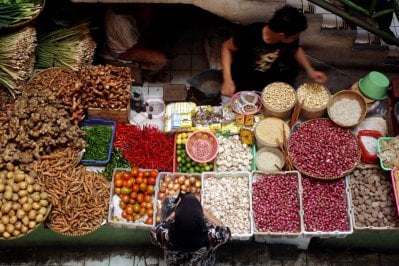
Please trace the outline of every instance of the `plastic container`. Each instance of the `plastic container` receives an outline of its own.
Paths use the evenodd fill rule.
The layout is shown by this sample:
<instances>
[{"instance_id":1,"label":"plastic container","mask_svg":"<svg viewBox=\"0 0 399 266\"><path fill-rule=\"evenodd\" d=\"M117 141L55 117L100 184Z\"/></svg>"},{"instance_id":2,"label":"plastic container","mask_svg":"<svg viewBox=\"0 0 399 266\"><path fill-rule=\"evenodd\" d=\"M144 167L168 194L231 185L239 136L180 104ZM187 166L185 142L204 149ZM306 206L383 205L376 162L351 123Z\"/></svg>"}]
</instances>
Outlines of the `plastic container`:
<instances>
[{"instance_id":1,"label":"plastic container","mask_svg":"<svg viewBox=\"0 0 399 266\"><path fill-rule=\"evenodd\" d=\"M382 138L378 138L377 145L378 155L381 168L386 171L391 171L392 169L384 164L383 160L379 156L382 150L382 142L396 138L394 137L380 137Z\"/></svg>"},{"instance_id":2,"label":"plastic container","mask_svg":"<svg viewBox=\"0 0 399 266\"><path fill-rule=\"evenodd\" d=\"M398 216L399 214L399 197L398 193L399 183L399 174L396 174L398 177L395 176L395 174L398 170L397 168L393 168L391 171L392 184L394 193L395 201L396 201L396 205Z\"/></svg>"},{"instance_id":3,"label":"plastic container","mask_svg":"<svg viewBox=\"0 0 399 266\"><path fill-rule=\"evenodd\" d=\"M285 131L286 138L288 141L290 134L290 129L288 123L283 120L279 118L273 117L267 117L258 123L255 128L254 133L256 141L257 148L260 149L263 147L280 147L278 142L283 143L283 139L284 137L283 132Z\"/></svg>"},{"instance_id":4,"label":"plastic container","mask_svg":"<svg viewBox=\"0 0 399 266\"><path fill-rule=\"evenodd\" d=\"M158 187L158 181L156 181L154 194L152 195L153 211L153 224L146 224L143 222L147 215L141 218L137 221L129 222L121 218L122 209L119 207L119 203L121 200L118 195L114 194L114 178L117 171L131 171L131 168L114 168L112 180L110 186L110 201L108 215L108 224L113 227L117 228L140 229L147 230L151 230L155 225L157 200L159 188ZM139 169L139 171L152 171L149 169Z\"/></svg>"},{"instance_id":5,"label":"plastic container","mask_svg":"<svg viewBox=\"0 0 399 266\"><path fill-rule=\"evenodd\" d=\"M300 116L302 120L306 120L315 118L319 118L323 117L326 112L329 101L331 97L331 94L327 87L321 84L315 83L303 83L297 90L297 101L303 103ZM323 104L316 105L322 101L320 100L324 100ZM310 103L315 103L312 107ZM314 108L313 106L318 106Z\"/></svg>"},{"instance_id":6,"label":"plastic container","mask_svg":"<svg viewBox=\"0 0 399 266\"><path fill-rule=\"evenodd\" d=\"M297 101L297 96L294 88L290 85L286 83L280 82L274 82L265 87L261 95L261 99L265 116L271 117L275 117L280 118L285 120L290 118L294 108ZM280 101L286 103L288 98L289 104L288 102L284 108L278 109L270 105L270 101ZM267 97L266 92L271 90L276 90L275 95L272 100ZM289 98L292 98L290 102ZM292 97L287 96L291 95Z\"/></svg>"},{"instance_id":7,"label":"plastic container","mask_svg":"<svg viewBox=\"0 0 399 266\"><path fill-rule=\"evenodd\" d=\"M257 151L255 158L255 161L256 167L259 171L270 172L274 172L281 171L283 168L285 164L285 160L284 155L279 149L270 147L264 147ZM273 163L273 158L277 161L274 165L269 165ZM265 156L269 156L270 157L265 157ZM268 154L270 155L265 155Z\"/></svg>"},{"instance_id":8,"label":"plastic container","mask_svg":"<svg viewBox=\"0 0 399 266\"><path fill-rule=\"evenodd\" d=\"M218 190L218 195L219 199L223 199L227 202L230 202L230 199L237 198L238 195L230 194L237 190L241 192L245 191L246 197L245 204L242 203L244 199L242 199L239 205L243 208L245 205L246 209L246 213L244 214L248 220L248 231L236 232L232 232L231 240L239 240L246 241L251 239L253 235L252 207L252 203L251 186L252 182L251 173L247 171L240 171L236 172L202 172L202 189L201 193L202 197L201 202L203 206L208 209L212 214L215 210L209 207L214 203L210 198L216 194L209 195L210 186L208 180L211 178L216 178L220 183L218 184L224 185L223 189ZM234 217L229 221L234 221L235 217L243 213L243 212L236 207L235 205L234 208L230 209L229 212ZM227 187L226 182L220 181L223 179L233 179L234 181L234 191L232 187ZM247 185L244 187L238 186L238 182L234 179L245 178L244 183ZM225 226L229 226L231 230L234 228L235 221L230 224L225 222L221 219ZM224 205L223 210L226 209Z\"/></svg>"},{"instance_id":9,"label":"plastic container","mask_svg":"<svg viewBox=\"0 0 399 266\"><path fill-rule=\"evenodd\" d=\"M288 231L274 232L269 231L267 232L258 231L255 220L255 215L253 218L254 226L253 224L254 231L254 235L255 241L260 242L264 242L272 244L284 244L290 240L294 243L299 243L299 238L303 235L304 227L303 216L302 199L302 195L301 174L297 171L287 171L272 173L268 173L261 171L254 171L252 174L252 185L251 189L253 192L253 186L257 181L260 176L272 176L278 178L284 178L284 175L293 174L297 176L297 189L296 193L298 194L298 208L299 230L296 232L290 232ZM265 207L268 206L272 207L275 206L275 202L266 202L261 206ZM275 187L277 188L270 188L271 190L276 189L278 190L282 188ZM310 243L307 241L303 241L305 242Z\"/></svg>"},{"instance_id":10,"label":"plastic container","mask_svg":"<svg viewBox=\"0 0 399 266\"><path fill-rule=\"evenodd\" d=\"M81 122L80 126L81 128L86 127L103 126L107 126L112 128L111 139L110 137L109 144L107 158L104 160L88 160L82 159L81 162L84 165L105 166L104 165L108 164L111 158L113 144L116 126L116 122L115 121L99 119L86 119Z\"/></svg>"},{"instance_id":11,"label":"plastic container","mask_svg":"<svg viewBox=\"0 0 399 266\"><path fill-rule=\"evenodd\" d=\"M185 145L188 156L194 161L202 163L209 162L216 158L218 151L218 141L215 135L208 131L203 130L199 130L190 134L190 135L187 139L186 145Z\"/></svg>"},{"instance_id":12,"label":"plastic container","mask_svg":"<svg viewBox=\"0 0 399 266\"><path fill-rule=\"evenodd\" d=\"M378 138L382 137L382 135L379 131L373 130L360 130L358 133L357 137L359 145L361 149L361 161L365 163L374 164L378 163L378 155L377 157L378 150L377 146ZM374 154L369 151L363 140L363 137L369 137L375 139L375 152Z\"/></svg>"}]
</instances>

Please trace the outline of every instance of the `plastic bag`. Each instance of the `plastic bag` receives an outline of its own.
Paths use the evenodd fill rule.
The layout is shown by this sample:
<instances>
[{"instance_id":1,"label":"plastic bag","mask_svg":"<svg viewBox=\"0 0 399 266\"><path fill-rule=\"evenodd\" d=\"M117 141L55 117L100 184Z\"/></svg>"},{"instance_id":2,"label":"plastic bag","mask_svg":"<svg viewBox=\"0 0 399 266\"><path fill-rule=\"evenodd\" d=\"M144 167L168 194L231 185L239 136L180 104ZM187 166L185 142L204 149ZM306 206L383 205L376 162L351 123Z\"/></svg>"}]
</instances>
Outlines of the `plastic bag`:
<instances>
[{"instance_id":1,"label":"plastic bag","mask_svg":"<svg viewBox=\"0 0 399 266\"><path fill-rule=\"evenodd\" d=\"M375 130L380 132L382 136L386 136L387 134L387 125L386 120L382 117L375 116L373 117L366 117L359 125L355 127L354 132L356 136L360 130Z\"/></svg>"},{"instance_id":2,"label":"plastic bag","mask_svg":"<svg viewBox=\"0 0 399 266\"><path fill-rule=\"evenodd\" d=\"M373 130L360 130L358 133L358 140L361 150L361 161L365 163L374 164L378 163L377 150L377 144L378 138L382 137L381 133L379 131Z\"/></svg>"}]
</instances>

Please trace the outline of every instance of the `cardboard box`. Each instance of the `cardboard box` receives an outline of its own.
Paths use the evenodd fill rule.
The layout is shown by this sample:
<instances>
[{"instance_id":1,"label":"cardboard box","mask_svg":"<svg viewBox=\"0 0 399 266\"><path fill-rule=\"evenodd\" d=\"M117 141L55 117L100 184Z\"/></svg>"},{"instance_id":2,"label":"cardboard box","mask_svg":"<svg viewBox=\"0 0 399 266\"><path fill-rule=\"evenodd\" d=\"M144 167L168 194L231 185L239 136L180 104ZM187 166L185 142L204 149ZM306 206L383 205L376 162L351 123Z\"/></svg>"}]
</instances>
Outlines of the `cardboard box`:
<instances>
[{"instance_id":1,"label":"cardboard box","mask_svg":"<svg viewBox=\"0 0 399 266\"><path fill-rule=\"evenodd\" d=\"M126 108L120 109L114 109L94 108L87 108L87 118L91 119L94 118L99 118L108 120L112 120L116 122L125 124L129 124L130 107L130 103Z\"/></svg>"},{"instance_id":2,"label":"cardboard box","mask_svg":"<svg viewBox=\"0 0 399 266\"><path fill-rule=\"evenodd\" d=\"M183 102L187 100L187 88L185 84L164 84L163 89L163 99L165 103L174 102L179 102L183 101Z\"/></svg>"}]
</instances>

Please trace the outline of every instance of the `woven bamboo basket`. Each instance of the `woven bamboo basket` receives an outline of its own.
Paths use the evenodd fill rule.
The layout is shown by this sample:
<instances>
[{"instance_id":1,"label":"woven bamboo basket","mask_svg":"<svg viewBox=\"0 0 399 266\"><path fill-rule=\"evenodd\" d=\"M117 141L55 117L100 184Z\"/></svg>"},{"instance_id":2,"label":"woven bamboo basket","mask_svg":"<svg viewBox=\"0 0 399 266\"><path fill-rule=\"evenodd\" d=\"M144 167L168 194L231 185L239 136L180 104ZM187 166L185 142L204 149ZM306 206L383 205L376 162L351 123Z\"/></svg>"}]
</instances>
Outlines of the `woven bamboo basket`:
<instances>
[{"instance_id":1,"label":"woven bamboo basket","mask_svg":"<svg viewBox=\"0 0 399 266\"><path fill-rule=\"evenodd\" d=\"M39 223L36 224L36 226L28 230L25 234L21 234L18 236L11 236L11 237L6 239L2 237L0 237L0 240L13 240L21 238L26 236L37 229L40 225L44 224L51 210L52 205L50 204L49 204L46 212L44 216L43 222Z\"/></svg>"},{"instance_id":2,"label":"woven bamboo basket","mask_svg":"<svg viewBox=\"0 0 399 266\"><path fill-rule=\"evenodd\" d=\"M367 114L367 104L364 98L360 93L350 90L342 90L333 95L328 105L327 110L328 115L331 120L336 124L342 127L350 128L355 126L362 122L363 121ZM349 124L345 123L333 115L332 110L332 106L338 101L343 99L349 99L357 101L359 103L361 110L359 116L360 116L357 122ZM349 105L347 110L349 114L352 112L349 108Z\"/></svg>"},{"instance_id":3,"label":"woven bamboo basket","mask_svg":"<svg viewBox=\"0 0 399 266\"><path fill-rule=\"evenodd\" d=\"M23 20L16 23L12 24L7 27L3 28L0 28L0 30L9 31L14 31L22 28L28 25L36 19L42 12L45 6L45 4L46 0L42 0L38 1L37 5L39 9L39 12L38 12L33 16L29 19Z\"/></svg>"},{"instance_id":4,"label":"woven bamboo basket","mask_svg":"<svg viewBox=\"0 0 399 266\"><path fill-rule=\"evenodd\" d=\"M292 157L291 153L289 149L288 150L289 159L294 167L300 172L304 175L313 178L321 180L334 180L339 179L344 177L353 171L354 171L360 161L361 157L361 151L359 146L358 146L356 158L356 162L354 164L339 175L318 176L314 174L308 172L302 169L295 162L292 158ZM297 130L305 124L313 121L320 120L331 120L327 118L315 118L317 119L312 119L305 122L298 126ZM353 132L348 130L354 139L355 143L357 140ZM291 137L289 140L288 148L289 147L291 142Z\"/></svg>"}]
</instances>

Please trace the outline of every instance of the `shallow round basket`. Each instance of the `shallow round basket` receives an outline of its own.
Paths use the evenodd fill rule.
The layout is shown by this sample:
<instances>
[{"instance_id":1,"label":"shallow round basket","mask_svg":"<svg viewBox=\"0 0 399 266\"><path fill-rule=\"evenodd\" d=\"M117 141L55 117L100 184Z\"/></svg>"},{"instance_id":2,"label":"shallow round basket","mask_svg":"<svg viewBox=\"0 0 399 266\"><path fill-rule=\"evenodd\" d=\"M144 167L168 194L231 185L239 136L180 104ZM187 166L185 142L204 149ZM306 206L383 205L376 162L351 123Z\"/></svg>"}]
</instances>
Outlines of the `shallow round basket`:
<instances>
[{"instance_id":1,"label":"shallow round basket","mask_svg":"<svg viewBox=\"0 0 399 266\"><path fill-rule=\"evenodd\" d=\"M197 162L203 163L211 161L217 156L218 150L218 144L217 137L212 133L208 131L202 130L193 132L187 139L186 144L186 151L189 157L193 160Z\"/></svg>"},{"instance_id":2,"label":"shallow round basket","mask_svg":"<svg viewBox=\"0 0 399 266\"><path fill-rule=\"evenodd\" d=\"M12 30L12 31L20 29L26 26L35 20L42 12L45 6L45 0L40 0L39 2L38 0L37 6L39 10L36 14L29 19L22 20L20 21L9 25L8 27L0 28L0 30L8 31Z\"/></svg>"},{"instance_id":3,"label":"shallow round basket","mask_svg":"<svg viewBox=\"0 0 399 266\"><path fill-rule=\"evenodd\" d=\"M67 233L60 232L51 227L47 222L46 225L52 231L58 234L69 237L80 237L85 236L92 233L96 231L102 226L101 224L95 227L90 230L83 233L79 233L75 234Z\"/></svg>"},{"instance_id":4,"label":"shallow round basket","mask_svg":"<svg viewBox=\"0 0 399 266\"><path fill-rule=\"evenodd\" d=\"M367 113L367 104L363 96L359 93L355 91L351 90L342 90L333 95L328 105L327 110L328 115L331 120L336 124L342 127L346 127L348 128L353 127L357 125L363 121ZM349 120L347 118L341 119L334 117L332 110L333 104L343 99L347 99L354 100L358 102L360 106L360 111L359 118L356 122L350 123L344 123ZM348 105L343 111L343 115L350 116L354 111L349 105Z\"/></svg>"},{"instance_id":5,"label":"shallow round basket","mask_svg":"<svg viewBox=\"0 0 399 266\"><path fill-rule=\"evenodd\" d=\"M30 229L25 233L18 236L12 236L8 238L6 238L0 237L0 240L12 240L21 238L28 235L29 234L34 231L42 224L44 224L44 223L48 216L51 210L52 205L50 204L49 204L46 212L44 216L44 218L42 222L36 224L36 226Z\"/></svg>"},{"instance_id":6,"label":"shallow round basket","mask_svg":"<svg viewBox=\"0 0 399 266\"><path fill-rule=\"evenodd\" d=\"M248 115L256 114L257 113L261 111L262 105L261 99L257 92L249 91L240 91L233 95L231 99L231 107L234 112L239 114Z\"/></svg>"}]
</instances>

